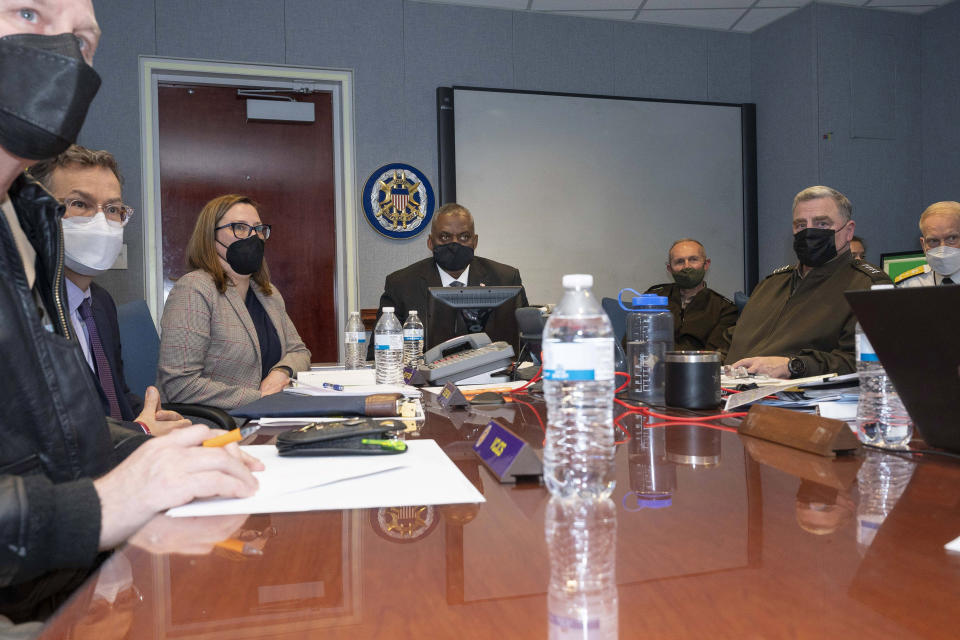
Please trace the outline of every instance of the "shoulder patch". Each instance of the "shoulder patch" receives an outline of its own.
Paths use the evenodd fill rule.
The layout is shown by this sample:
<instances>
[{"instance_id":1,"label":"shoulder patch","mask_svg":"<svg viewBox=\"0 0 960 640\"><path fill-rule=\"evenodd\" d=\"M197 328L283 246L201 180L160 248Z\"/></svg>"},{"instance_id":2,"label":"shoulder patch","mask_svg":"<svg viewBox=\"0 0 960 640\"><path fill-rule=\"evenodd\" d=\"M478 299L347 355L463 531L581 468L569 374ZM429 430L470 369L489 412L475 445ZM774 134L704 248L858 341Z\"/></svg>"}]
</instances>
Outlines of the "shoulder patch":
<instances>
[{"instance_id":1,"label":"shoulder patch","mask_svg":"<svg viewBox=\"0 0 960 640\"><path fill-rule=\"evenodd\" d=\"M895 278L894 282L898 283L908 278L925 273L929 265L919 265L919 266L904 272L900 274Z\"/></svg>"},{"instance_id":2,"label":"shoulder patch","mask_svg":"<svg viewBox=\"0 0 960 640\"><path fill-rule=\"evenodd\" d=\"M791 272L795 269L795 265L785 265L776 269L771 273L766 276L768 278L772 276Z\"/></svg>"},{"instance_id":3,"label":"shoulder patch","mask_svg":"<svg viewBox=\"0 0 960 640\"><path fill-rule=\"evenodd\" d=\"M890 282L890 279L884 271L865 261L861 260L854 260L850 262L851 267L869 276L873 282L879 283Z\"/></svg>"}]
</instances>

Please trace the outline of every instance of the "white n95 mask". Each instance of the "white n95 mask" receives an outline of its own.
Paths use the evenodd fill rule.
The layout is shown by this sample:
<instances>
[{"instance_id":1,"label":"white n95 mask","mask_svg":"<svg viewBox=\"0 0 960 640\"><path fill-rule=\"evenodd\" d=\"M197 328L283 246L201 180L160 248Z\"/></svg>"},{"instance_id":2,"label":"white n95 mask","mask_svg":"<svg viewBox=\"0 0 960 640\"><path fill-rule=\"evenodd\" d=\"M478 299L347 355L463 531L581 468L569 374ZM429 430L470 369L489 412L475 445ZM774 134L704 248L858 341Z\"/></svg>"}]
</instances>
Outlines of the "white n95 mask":
<instances>
[{"instance_id":1,"label":"white n95 mask","mask_svg":"<svg viewBox=\"0 0 960 640\"><path fill-rule=\"evenodd\" d=\"M64 236L65 264L71 270L82 275L95 276L109 269L114 263L122 250L123 238L123 227L109 224L103 212L97 212L93 217L74 216L62 219L62 225Z\"/></svg>"},{"instance_id":2,"label":"white n95 mask","mask_svg":"<svg viewBox=\"0 0 960 640\"><path fill-rule=\"evenodd\" d=\"M944 245L941 245L926 252L926 260L930 267L936 272L944 276L951 276L960 270L960 248L957 248Z\"/></svg>"}]
</instances>

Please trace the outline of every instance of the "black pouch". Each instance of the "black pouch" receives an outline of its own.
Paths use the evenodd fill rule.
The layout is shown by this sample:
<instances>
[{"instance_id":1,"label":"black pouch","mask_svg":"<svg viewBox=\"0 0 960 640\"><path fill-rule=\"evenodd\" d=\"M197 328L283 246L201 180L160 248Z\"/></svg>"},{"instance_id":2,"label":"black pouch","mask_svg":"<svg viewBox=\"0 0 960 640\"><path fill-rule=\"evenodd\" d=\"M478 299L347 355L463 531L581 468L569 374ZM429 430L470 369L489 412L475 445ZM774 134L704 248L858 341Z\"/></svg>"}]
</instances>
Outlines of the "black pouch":
<instances>
[{"instance_id":1,"label":"black pouch","mask_svg":"<svg viewBox=\"0 0 960 640\"><path fill-rule=\"evenodd\" d=\"M339 422L314 423L282 433L277 438L276 445L280 456L341 456L364 455L387 455L403 453L403 451L372 444L362 444L362 439L385 440L391 432L402 432L406 426L399 420L382 420L376 421L360 418Z\"/></svg>"}]
</instances>

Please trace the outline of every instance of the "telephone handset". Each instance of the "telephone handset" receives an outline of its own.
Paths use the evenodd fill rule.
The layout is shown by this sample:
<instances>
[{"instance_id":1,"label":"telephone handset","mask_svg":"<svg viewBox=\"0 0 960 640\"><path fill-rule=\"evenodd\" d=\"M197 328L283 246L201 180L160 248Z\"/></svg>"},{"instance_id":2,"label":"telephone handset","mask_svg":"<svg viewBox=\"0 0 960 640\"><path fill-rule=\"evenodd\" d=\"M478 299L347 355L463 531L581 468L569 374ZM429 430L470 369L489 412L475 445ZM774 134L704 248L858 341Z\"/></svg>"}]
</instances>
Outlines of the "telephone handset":
<instances>
[{"instance_id":1,"label":"telephone handset","mask_svg":"<svg viewBox=\"0 0 960 640\"><path fill-rule=\"evenodd\" d=\"M509 366L514 355L513 347L504 341L492 342L485 333L474 333L452 338L428 350L424 357L426 363L418 369L429 383L444 384L449 381L454 382Z\"/></svg>"}]
</instances>

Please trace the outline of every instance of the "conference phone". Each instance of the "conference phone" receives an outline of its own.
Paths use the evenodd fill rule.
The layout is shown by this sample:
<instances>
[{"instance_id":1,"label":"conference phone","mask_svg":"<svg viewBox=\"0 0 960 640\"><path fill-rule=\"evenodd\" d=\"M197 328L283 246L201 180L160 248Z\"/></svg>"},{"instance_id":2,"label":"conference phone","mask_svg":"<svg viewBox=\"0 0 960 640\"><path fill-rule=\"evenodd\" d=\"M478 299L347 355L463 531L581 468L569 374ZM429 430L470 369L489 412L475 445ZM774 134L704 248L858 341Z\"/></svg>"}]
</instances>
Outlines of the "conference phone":
<instances>
[{"instance_id":1,"label":"conference phone","mask_svg":"<svg viewBox=\"0 0 960 640\"><path fill-rule=\"evenodd\" d=\"M424 357L425 364L421 365L418 370L426 381L435 385L446 384L508 367L514 354L514 347L503 341L494 342L484 333L472 333L466 335L452 338L428 350Z\"/></svg>"}]
</instances>

